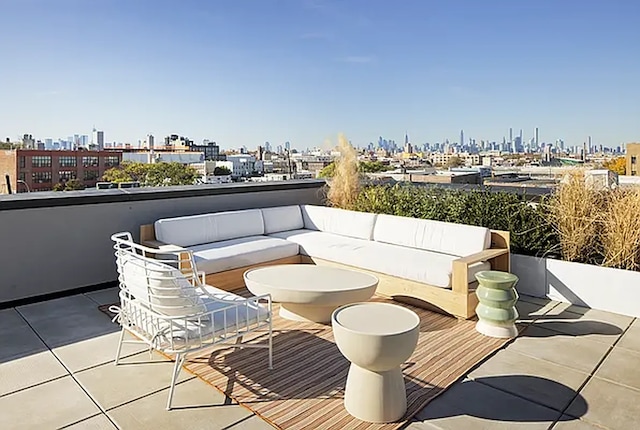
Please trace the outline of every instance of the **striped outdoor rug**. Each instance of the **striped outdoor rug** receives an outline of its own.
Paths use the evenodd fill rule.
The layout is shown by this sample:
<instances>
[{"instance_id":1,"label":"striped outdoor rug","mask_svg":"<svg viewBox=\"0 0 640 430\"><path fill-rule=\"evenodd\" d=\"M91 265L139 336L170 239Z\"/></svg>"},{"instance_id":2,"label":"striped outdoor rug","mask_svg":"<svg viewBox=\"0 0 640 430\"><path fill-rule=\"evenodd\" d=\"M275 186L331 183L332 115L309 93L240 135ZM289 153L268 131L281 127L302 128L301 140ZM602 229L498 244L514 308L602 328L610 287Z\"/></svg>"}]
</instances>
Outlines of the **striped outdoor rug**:
<instances>
[{"instance_id":1,"label":"striped outdoor rug","mask_svg":"<svg viewBox=\"0 0 640 430\"><path fill-rule=\"evenodd\" d=\"M349 363L341 354L335 344L331 327L320 324L295 322L280 318L278 305L274 303L273 341L274 370L267 368L267 351L262 349L220 349L216 351L206 350L187 360L186 368L277 428L284 429L396 429L402 426L432 400L484 358L504 345L506 340L484 337L474 330L475 321L463 321L405 304L421 317L421 332L415 352L403 366L406 384L408 409L402 421L390 424L372 424L361 421L348 414L343 405L343 397ZM264 340L267 336L261 335L255 340ZM388 301L376 297L375 301Z\"/></svg>"}]
</instances>

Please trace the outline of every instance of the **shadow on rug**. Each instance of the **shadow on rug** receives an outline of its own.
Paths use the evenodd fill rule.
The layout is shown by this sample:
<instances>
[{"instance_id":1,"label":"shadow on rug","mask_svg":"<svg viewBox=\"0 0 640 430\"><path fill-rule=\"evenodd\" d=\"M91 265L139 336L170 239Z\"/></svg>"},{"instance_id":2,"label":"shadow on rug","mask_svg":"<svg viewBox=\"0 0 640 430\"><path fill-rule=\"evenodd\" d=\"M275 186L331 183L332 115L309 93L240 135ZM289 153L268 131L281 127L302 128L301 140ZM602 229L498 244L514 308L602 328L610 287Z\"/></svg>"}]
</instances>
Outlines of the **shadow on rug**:
<instances>
[{"instance_id":1,"label":"shadow on rug","mask_svg":"<svg viewBox=\"0 0 640 430\"><path fill-rule=\"evenodd\" d=\"M405 304L421 317L420 337L415 352L402 367L407 391L407 412L401 421L387 424L374 424L361 421L348 414L343 405L345 383L350 363L342 355L335 344L330 325L297 322L279 318L278 305L274 304L273 338L274 370L268 370L266 350L230 348L204 350L189 357L185 366L190 371L276 427L283 429L396 429L403 426L429 402L468 372L475 365L507 343L509 339L495 339L483 336L475 331L475 321L464 321ZM267 334L259 334L252 342L266 342ZM399 303L381 299L374 299L382 302Z\"/></svg>"}]
</instances>

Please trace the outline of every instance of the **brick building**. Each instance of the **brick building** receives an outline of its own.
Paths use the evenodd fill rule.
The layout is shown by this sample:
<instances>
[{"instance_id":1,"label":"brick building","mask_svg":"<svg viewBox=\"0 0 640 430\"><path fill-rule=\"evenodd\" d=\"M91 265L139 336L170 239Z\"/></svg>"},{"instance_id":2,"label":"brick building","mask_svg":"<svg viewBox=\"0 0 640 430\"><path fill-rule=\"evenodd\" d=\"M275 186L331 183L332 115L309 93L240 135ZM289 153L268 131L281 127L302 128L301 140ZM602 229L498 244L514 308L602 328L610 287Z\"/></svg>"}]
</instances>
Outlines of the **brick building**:
<instances>
[{"instance_id":1,"label":"brick building","mask_svg":"<svg viewBox=\"0 0 640 430\"><path fill-rule=\"evenodd\" d=\"M106 170L119 165L122 160L122 151L53 150L14 149L16 150L0 150L0 167L1 183L0 190L4 193L8 192L6 185L5 175L9 175L12 192L41 191L51 191L55 185L73 179L79 180L87 187L94 187Z\"/></svg>"}]
</instances>

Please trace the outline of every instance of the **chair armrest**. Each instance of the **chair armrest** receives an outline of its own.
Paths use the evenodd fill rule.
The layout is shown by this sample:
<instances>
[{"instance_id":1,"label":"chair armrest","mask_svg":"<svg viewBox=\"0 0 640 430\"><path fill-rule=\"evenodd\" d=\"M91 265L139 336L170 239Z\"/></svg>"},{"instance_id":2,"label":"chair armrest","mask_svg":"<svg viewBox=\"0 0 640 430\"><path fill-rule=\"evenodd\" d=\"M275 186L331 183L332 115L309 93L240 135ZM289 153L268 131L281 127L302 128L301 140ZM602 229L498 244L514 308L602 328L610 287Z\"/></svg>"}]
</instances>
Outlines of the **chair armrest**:
<instances>
[{"instance_id":1,"label":"chair armrest","mask_svg":"<svg viewBox=\"0 0 640 430\"><path fill-rule=\"evenodd\" d=\"M474 254L453 260L452 265L452 276L451 280L452 286L452 290L459 293L468 294L469 290L468 286L469 282L468 275L468 269L469 265L480 262L487 261L492 262L492 260L505 256L508 256L510 251L506 248L501 248L499 249L487 249Z\"/></svg>"}]
</instances>

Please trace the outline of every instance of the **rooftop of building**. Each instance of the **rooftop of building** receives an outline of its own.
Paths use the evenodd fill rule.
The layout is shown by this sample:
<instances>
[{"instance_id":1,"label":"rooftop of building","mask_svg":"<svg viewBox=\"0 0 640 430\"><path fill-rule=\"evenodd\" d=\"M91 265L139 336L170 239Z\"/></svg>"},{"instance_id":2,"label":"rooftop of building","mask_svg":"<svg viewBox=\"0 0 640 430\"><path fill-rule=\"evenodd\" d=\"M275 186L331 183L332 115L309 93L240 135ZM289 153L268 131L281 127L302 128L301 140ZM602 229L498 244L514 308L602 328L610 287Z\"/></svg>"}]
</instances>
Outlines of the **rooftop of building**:
<instances>
[{"instance_id":1,"label":"rooftop of building","mask_svg":"<svg viewBox=\"0 0 640 430\"><path fill-rule=\"evenodd\" d=\"M0 318L0 428L113 428L268 429L271 425L191 373L183 372L175 393L175 410L168 412L164 408L169 387L172 363L164 356L132 343L124 346L122 367L113 365L119 327L98 307L118 302L110 234L116 231L131 231L158 218L182 214L294 204L322 204L321 192L325 181L290 181L282 183L246 184L212 186L17 195L0 197L0 236L12 245L0 247ZM636 318L523 295L517 305L522 329L519 337L480 363L418 413L406 429L533 429L627 429L640 427L640 323Z\"/></svg>"}]
</instances>

